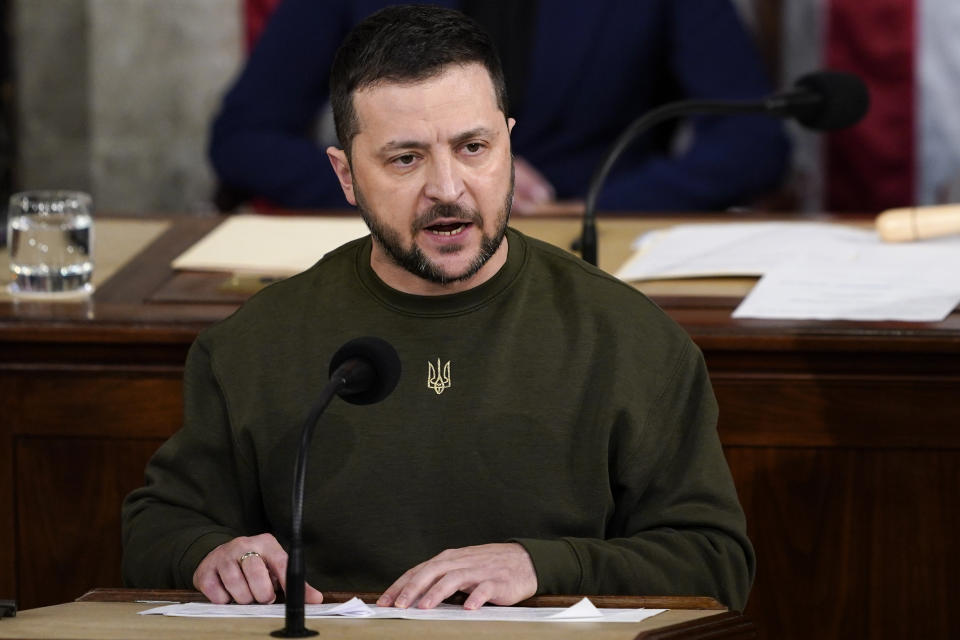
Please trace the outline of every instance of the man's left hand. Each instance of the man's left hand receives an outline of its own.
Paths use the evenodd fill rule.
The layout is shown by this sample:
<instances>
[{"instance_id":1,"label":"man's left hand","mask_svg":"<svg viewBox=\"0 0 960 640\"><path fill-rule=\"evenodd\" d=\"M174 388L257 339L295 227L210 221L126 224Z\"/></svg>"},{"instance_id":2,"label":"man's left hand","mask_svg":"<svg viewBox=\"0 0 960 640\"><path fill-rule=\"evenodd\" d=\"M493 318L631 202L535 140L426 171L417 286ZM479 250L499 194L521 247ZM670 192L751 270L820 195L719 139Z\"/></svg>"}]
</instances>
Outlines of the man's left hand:
<instances>
[{"instance_id":1,"label":"man's left hand","mask_svg":"<svg viewBox=\"0 0 960 640\"><path fill-rule=\"evenodd\" d=\"M519 215L535 214L544 206L554 201L555 195L555 190L548 180L539 171L523 158L518 156L514 158L514 188L513 211Z\"/></svg>"},{"instance_id":2,"label":"man's left hand","mask_svg":"<svg viewBox=\"0 0 960 640\"><path fill-rule=\"evenodd\" d=\"M537 577L530 557L522 545L515 543L498 543L447 550L407 571L384 592L377 602L377 606L393 606L404 608L415 604L422 609L433 608L458 590L470 594L464 604L464 609L476 609L488 602L498 605L512 605L536 594Z\"/></svg>"}]
</instances>

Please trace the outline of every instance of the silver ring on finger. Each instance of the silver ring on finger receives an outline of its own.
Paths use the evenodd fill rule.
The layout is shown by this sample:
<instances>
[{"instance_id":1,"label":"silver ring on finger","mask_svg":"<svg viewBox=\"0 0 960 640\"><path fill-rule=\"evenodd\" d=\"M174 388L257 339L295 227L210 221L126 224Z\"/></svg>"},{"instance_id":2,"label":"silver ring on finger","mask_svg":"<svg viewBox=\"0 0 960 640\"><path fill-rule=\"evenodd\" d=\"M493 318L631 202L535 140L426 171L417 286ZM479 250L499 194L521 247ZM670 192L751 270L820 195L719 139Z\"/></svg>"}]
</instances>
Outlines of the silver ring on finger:
<instances>
[{"instance_id":1,"label":"silver ring on finger","mask_svg":"<svg viewBox=\"0 0 960 640\"><path fill-rule=\"evenodd\" d=\"M247 551L239 557L238 562L241 565L247 559L254 556L259 558L262 557L261 554L255 551Z\"/></svg>"}]
</instances>

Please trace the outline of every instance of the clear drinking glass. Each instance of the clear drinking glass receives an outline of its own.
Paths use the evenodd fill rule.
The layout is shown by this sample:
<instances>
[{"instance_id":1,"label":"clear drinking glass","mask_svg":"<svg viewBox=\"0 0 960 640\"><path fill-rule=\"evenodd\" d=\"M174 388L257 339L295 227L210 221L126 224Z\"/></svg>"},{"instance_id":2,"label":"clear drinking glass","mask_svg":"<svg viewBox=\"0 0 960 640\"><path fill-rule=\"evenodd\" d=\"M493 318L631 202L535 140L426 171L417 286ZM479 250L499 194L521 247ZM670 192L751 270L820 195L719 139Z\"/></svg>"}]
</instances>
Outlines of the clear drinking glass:
<instances>
[{"instance_id":1,"label":"clear drinking glass","mask_svg":"<svg viewBox=\"0 0 960 640\"><path fill-rule=\"evenodd\" d=\"M18 296L56 298L89 295L93 290L91 279L93 271L93 228L91 199L88 194L76 191L29 191L15 194L10 198L7 233L12 281L9 287L10 293Z\"/></svg>"}]
</instances>

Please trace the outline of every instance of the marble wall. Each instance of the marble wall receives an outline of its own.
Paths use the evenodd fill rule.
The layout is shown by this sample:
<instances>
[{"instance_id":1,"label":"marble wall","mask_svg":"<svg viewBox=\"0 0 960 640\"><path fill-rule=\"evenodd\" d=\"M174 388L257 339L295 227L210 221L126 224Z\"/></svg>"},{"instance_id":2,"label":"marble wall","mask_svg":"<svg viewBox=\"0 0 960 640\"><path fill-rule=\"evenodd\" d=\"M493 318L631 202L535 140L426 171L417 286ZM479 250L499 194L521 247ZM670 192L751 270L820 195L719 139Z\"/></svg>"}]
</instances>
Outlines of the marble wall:
<instances>
[{"instance_id":1,"label":"marble wall","mask_svg":"<svg viewBox=\"0 0 960 640\"><path fill-rule=\"evenodd\" d=\"M12 8L12 23L17 151L14 187L18 189L47 188L77 188L92 193L98 211L120 211L137 213L210 210L214 179L206 158L207 130L223 93L242 63L241 0L14 0Z\"/></svg>"}]
</instances>

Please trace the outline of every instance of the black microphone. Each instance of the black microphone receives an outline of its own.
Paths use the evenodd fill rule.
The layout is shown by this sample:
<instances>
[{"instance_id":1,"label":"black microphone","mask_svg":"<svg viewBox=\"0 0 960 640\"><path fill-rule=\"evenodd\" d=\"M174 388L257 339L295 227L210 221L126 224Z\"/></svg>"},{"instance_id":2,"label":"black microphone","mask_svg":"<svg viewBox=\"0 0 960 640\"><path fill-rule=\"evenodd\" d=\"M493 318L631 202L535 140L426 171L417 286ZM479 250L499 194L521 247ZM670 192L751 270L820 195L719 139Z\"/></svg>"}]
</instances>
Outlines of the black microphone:
<instances>
[{"instance_id":1,"label":"black microphone","mask_svg":"<svg viewBox=\"0 0 960 640\"><path fill-rule=\"evenodd\" d=\"M607 176L620 155L639 134L668 119L698 113L722 115L728 114L765 113L773 116L794 118L806 127L818 130L830 130L848 127L862 119L869 109L869 93L861 79L853 74L835 71L819 71L802 76L790 90L778 93L756 101L689 100L665 104L636 119L613 143L602 160L590 182L586 198L582 233L579 243L582 258L593 265L597 265L596 201Z\"/></svg>"},{"instance_id":2,"label":"black microphone","mask_svg":"<svg viewBox=\"0 0 960 640\"><path fill-rule=\"evenodd\" d=\"M302 531L303 501L307 454L314 429L320 416L335 395L339 395L347 402L360 405L376 403L387 397L396 387L401 371L401 363L396 351L389 343L377 337L361 337L349 341L336 351L330 362L330 378L310 412L303 426L300 445L296 464L292 497L292 522L286 575L285 628L270 633L275 637L305 637L317 635L316 631L305 629L305 563L303 554Z\"/></svg>"},{"instance_id":3,"label":"black microphone","mask_svg":"<svg viewBox=\"0 0 960 640\"><path fill-rule=\"evenodd\" d=\"M820 71L807 74L798 79L791 90L771 95L763 100L763 111L779 117L792 117L805 127L816 130L831 130L844 128L854 125L864 117L869 108L869 93L863 81L857 76L850 73L834 71Z\"/></svg>"}]
</instances>

